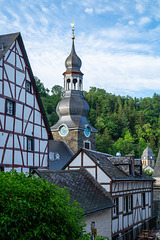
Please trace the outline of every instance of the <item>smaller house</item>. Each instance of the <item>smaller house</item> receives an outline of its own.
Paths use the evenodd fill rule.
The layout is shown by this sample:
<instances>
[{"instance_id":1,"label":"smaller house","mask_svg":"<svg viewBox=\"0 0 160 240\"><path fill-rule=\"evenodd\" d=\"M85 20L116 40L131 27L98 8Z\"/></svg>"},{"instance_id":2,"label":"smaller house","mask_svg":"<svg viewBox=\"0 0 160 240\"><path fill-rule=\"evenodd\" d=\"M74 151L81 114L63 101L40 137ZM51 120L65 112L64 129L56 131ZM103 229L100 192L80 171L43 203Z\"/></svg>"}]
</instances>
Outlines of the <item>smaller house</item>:
<instances>
[{"instance_id":1,"label":"smaller house","mask_svg":"<svg viewBox=\"0 0 160 240\"><path fill-rule=\"evenodd\" d=\"M87 232L91 232L91 223L95 221L95 226L97 229L97 234L100 235L109 237L111 240L111 211L113 206L114 206L110 196L107 192L93 177L87 170L81 168L76 170L68 170L64 171L62 170L58 171L40 170L34 170L33 173L36 177L44 178L50 182L55 183L62 188L66 187L70 193L71 201L75 200L80 203L81 207L84 211L84 216L87 224L85 228Z\"/></svg>"},{"instance_id":2,"label":"smaller house","mask_svg":"<svg viewBox=\"0 0 160 240\"><path fill-rule=\"evenodd\" d=\"M108 154L95 151L87 149L80 149L63 168L65 170L73 170L83 167L94 177L96 181L100 183L103 188L107 190L112 198L115 205L112 212L112 239L118 239L116 238L123 234L130 239L137 239L137 233L143 224L149 227L149 223L152 222L153 216L153 182L155 181L142 171L142 167L141 160L135 160L133 155L122 157L116 157Z\"/></svg>"},{"instance_id":3,"label":"smaller house","mask_svg":"<svg viewBox=\"0 0 160 240\"><path fill-rule=\"evenodd\" d=\"M146 167L148 166L152 168L153 169L154 169L155 159L155 157L152 150L147 146L145 150L143 152L142 157L141 155L142 165L143 169L147 170Z\"/></svg>"}]
</instances>

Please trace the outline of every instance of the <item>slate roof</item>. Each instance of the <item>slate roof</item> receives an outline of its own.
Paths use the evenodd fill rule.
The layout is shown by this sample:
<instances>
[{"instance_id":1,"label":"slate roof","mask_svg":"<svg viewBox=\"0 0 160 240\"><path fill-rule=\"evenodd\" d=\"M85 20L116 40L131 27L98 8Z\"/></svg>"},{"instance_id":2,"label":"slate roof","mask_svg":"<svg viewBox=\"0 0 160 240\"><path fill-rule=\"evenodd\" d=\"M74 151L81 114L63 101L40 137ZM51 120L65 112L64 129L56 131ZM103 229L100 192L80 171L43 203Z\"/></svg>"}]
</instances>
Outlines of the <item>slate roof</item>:
<instances>
[{"instance_id":1,"label":"slate roof","mask_svg":"<svg viewBox=\"0 0 160 240\"><path fill-rule=\"evenodd\" d=\"M38 91L34 77L32 71L28 58L23 41L20 33L19 32L17 33L8 34L4 35L0 35L0 61L2 58L6 53L16 39L17 39L20 45L24 56L25 62L28 67L29 74L32 81L33 86L35 93L36 91L37 100L39 104L40 109L43 116L45 125L48 132L49 138L49 139L53 139L52 135L47 118L45 113L41 99Z\"/></svg>"},{"instance_id":2,"label":"slate roof","mask_svg":"<svg viewBox=\"0 0 160 240\"><path fill-rule=\"evenodd\" d=\"M49 158L49 170L61 170L64 166L71 158L74 154L71 149L67 146L65 142L60 141L50 140L49 143L49 148L50 152L57 153L59 154L60 158L57 160L51 161Z\"/></svg>"},{"instance_id":3,"label":"slate roof","mask_svg":"<svg viewBox=\"0 0 160 240\"><path fill-rule=\"evenodd\" d=\"M137 175L137 174L134 176L127 174L127 172L123 171L121 167L122 166L118 166L115 164L114 163L113 159L115 159L117 160L118 158L108 154L95 151L83 148L79 150L76 155L73 156L69 162L65 165L63 169L65 169L74 158L82 151L88 155L106 174L113 180L152 180L153 182L153 179L143 172L142 171L142 175ZM122 158L120 158L120 161L122 161ZM125 160L125 157L124 158Z\"/></svg>"},{"instance_id":4,"label":"slate roof","mask_svg":"<svg viewBox=\"0 0 160 240\"><path fill-rule=\"evenodd\" d=\"M63 170L59 171L39 170L35 170L34 169L33 174L37 174L38 176L58 185L58 186L62 188L66 187L67 188L69 192L71 197L71 201L75 200L80 203L81 207L84 211L86 216L87 215L113 207L113 203L110 196L107 192L91 175L88 171L82 168L81 169L75 170Z\"/></svg>"}]
</instances>

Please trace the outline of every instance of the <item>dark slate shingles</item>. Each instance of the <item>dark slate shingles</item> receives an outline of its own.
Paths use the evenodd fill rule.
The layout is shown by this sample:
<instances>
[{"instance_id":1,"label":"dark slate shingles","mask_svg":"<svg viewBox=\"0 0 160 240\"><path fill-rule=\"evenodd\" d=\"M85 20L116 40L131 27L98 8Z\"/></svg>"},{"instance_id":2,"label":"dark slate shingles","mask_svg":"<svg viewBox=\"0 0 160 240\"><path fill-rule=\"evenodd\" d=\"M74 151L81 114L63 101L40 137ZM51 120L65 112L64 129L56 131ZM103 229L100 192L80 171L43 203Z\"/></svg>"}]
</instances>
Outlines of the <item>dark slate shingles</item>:
<instances>
[{"instance_id":1,"label":"dark slate shingles","mask_svg":"<svg viewBox=\"0 0 160 240\"><path fill-rule=\"evenodd\" d=\"M100 166L103 170L111 179L116 180L152 180L153 182L153 179L143 172L142 171L142 175L139 175L135 174L135 176L129 175L120 168L117 165L116 167L112 161L114 157L113 156L108 154L95 151L86 149L83 149L84 152ZM122 157L121 160L122 162Z\"/></svg>"},{"instance_id":2,"label":"dark slate shingles","mask_svg":"<svg viewBox=\"0 0 160 240\"><path fill-rule=\"evenodd\" d=\"M104 188L89 174L87 170L80 168L82 169L74 170L68 170L54 171L38 170L34 170L32 174L36 173L41 177L53 183L56 183L59 187L63 188L66 187L69 191L71 197L71 201L75 200L80 203L80 204L86 215L112 207L113 207L113 204L110 196Z\"/></svg>"}]
</instances>

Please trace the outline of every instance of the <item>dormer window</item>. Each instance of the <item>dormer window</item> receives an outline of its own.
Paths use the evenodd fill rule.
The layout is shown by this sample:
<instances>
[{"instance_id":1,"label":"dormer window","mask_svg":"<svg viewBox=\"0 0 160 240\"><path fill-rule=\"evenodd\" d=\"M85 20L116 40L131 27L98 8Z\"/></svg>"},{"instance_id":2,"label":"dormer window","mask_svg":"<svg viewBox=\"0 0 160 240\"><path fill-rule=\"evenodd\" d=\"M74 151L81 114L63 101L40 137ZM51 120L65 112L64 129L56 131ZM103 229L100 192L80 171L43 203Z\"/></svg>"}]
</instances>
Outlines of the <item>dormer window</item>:
<instances>
[{"instance_id":1,"label":"dormer window","mask_svg":"<svg viewBox=\"0 0 160 240\"><path fill-rule=\"evenodd\" d=\"M26 83L26 91L31 93L31 86L32 86L30 81L27 80Z\"/></svg>"},{"instance_id":2,"label":"dormer window","mask_svg":"<svg viewBox=\"0 0 160 240\"><path fill-rule=\"evenodd\" d=\"M6 114L11 115L15 115L15 102L12 100L8 100L7 98L6 103Z\"/></svg>"}]
</instances>

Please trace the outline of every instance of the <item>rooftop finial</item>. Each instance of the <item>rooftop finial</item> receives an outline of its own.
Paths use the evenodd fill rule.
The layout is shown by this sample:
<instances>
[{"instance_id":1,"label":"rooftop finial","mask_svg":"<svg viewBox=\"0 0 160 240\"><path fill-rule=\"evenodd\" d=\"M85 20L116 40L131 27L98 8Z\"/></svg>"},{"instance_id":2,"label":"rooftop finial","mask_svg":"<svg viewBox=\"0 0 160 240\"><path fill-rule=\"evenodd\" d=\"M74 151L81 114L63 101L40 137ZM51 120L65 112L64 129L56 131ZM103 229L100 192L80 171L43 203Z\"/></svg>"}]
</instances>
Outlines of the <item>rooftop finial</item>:
<instances>
[{"instance_id":1,"label":"rooftop finial","mask_svg":"<svg viewBox=\"0 0 160 240\"><path fill-rule=\"evenodd\" d=\"M75 39L74 32L74 20L71 24L72 28L72 39Z\"/></svg>"}]
</instances>

